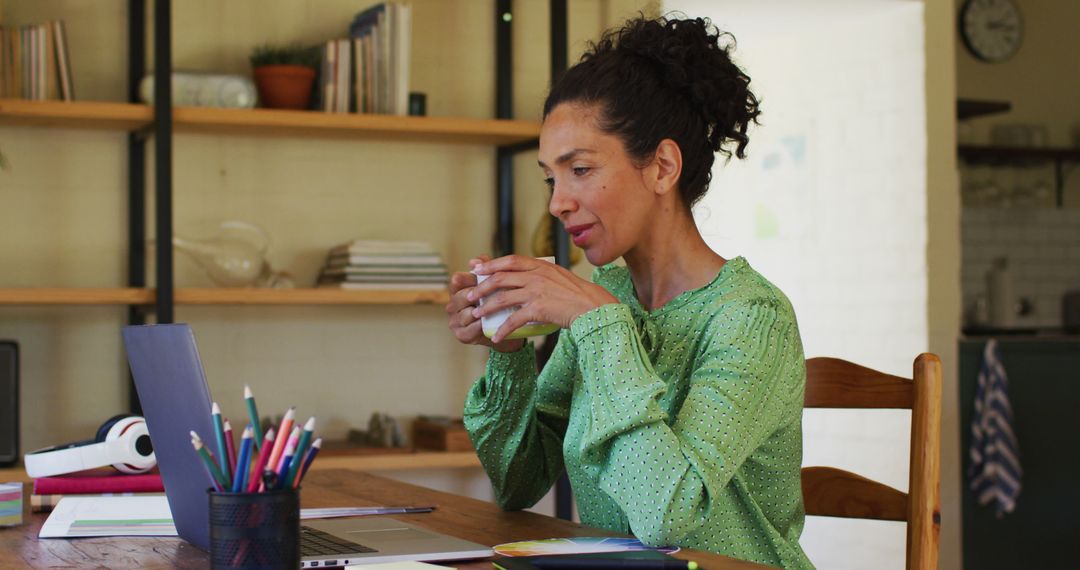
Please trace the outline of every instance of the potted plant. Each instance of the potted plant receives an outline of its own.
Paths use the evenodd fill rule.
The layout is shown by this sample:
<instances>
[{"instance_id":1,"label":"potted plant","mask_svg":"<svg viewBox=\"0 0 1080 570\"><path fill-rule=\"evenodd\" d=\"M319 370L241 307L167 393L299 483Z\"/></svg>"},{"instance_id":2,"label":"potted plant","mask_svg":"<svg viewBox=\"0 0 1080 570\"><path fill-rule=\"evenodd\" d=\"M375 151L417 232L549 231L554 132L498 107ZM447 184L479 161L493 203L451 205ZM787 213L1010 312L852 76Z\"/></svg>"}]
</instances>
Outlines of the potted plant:
<instances>
[{"instance_id":1,"label":"potted plant","mask_svg":"<svg viewBox=\"0 0 1080 570\"><path fill-rule=\"evenodd\" d=\"M265 44L255 48L252 52L250 59L258 92L263 106L271 108L288 109L306 109L309 103L320 57L318 48L306 47L296 44L285 46L277 46L270 44Z\"/></svg>"}]
</instances>

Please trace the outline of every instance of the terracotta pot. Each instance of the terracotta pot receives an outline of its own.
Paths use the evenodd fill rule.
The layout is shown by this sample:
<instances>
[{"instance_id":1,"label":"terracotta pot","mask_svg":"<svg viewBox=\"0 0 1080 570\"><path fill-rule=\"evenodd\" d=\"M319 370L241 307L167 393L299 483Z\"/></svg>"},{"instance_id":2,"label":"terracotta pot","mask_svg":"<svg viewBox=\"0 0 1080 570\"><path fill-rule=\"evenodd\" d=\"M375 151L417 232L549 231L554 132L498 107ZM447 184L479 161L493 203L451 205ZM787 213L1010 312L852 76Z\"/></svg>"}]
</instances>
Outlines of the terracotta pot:
<instances>
[{"instance_id":1,"label":"terracotta pot","mask_svg":"<svg viewBox=\"0 0 1080 570\"><path fill-rule=\"evenodd\" d=\"M313 83L316 74L314 69L308 67L296 65L267 65L254 68L254 75L262 106L270 108L287 109L305 109L309 106Z\"/></svg>"}]
</instances>

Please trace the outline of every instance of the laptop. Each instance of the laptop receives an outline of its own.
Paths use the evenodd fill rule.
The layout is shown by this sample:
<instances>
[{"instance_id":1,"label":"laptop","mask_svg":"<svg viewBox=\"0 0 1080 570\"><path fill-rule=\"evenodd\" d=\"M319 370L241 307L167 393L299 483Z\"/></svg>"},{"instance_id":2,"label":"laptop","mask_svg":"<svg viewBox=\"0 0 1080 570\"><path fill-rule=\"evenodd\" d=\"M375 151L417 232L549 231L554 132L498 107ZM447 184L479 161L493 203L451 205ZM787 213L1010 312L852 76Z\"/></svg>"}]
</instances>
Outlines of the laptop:
<instances>
[{"instance_id":1,"label":"laptop","mask_svg":"<svg viewBox=\"0 0 1080 570\"><path fill-rule=\"evenodd\" d=\"M167 498L179 536L204 550L209 550L209 511L206 472L192 450L189 432L193 430L209 439L214 429L210 411L212 402L193 332L187 324L125 326L122 335L134 381L155 451ZM493 555L489 547L441 534L391 518L379 516L347 519L308 520L301 523L301 568L318 568L356 563L374 563L403 561L440 561L483 558Z\"/></svg>"}]
</instances>

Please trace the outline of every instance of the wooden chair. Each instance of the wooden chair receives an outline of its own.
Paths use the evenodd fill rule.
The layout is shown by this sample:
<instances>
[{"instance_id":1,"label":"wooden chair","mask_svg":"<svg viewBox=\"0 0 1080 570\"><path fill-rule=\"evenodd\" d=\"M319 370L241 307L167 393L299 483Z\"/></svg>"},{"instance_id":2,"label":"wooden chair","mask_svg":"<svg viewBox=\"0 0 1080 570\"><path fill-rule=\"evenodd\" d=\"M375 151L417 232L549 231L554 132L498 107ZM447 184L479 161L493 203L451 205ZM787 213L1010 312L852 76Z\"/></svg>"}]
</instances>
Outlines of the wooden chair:
<instances>
[{"instance_id":1,"label":"wooden chair","mask_svg":"<svg viewBox=\"0 0 1080 570\"><path fill-rule=\"evenodd\" d=\"M912 410L909 490L906 494L891 487L843 470L826 467L807 467L802 469L802 484L806 513L810 515L901 521L907 521L907 569L936 569L938 562L940 519L940 430L941 408L941 361L935 354L923 353L915 359L913 379L889 375L840 359L820 357L806 360L807 376L804 408L896 408Z\"/></svg>"}]
</instances>

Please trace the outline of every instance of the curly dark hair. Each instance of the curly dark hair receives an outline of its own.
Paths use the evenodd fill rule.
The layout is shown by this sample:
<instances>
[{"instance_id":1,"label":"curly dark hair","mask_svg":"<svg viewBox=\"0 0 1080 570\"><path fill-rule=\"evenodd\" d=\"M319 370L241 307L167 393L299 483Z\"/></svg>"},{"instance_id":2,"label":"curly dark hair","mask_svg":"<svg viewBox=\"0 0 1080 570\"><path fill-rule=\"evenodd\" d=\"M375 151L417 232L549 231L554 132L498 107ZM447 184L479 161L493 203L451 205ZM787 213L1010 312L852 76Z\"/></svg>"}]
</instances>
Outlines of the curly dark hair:
<instances>
[{"instance_id":1,"label":"curly dark hair","mask_svg":"<svg viewBox=\"0 0 1080 570\"><path fill-rule=\"evenodd\" d=\"M683 157L683 166L679 181L680 196L689 210L708 190L715 153L722 152L729 160L733 153L725 144L735 142L734 155L743 159L748 142L747 129L760 115L758 98L749 90L750 78L729 57L736 42L731 34L718 31L707 18L675 19L667 17L648 19L640 15L619 28L606 31L599 41L591 44L581 60L556 81L545 102L543 112L544 119L561 103L600 104L600 130L619 137L634 162L644 163L651 159L662 139L671 138L679 147Z\"/></svg>"}]
</instances>

